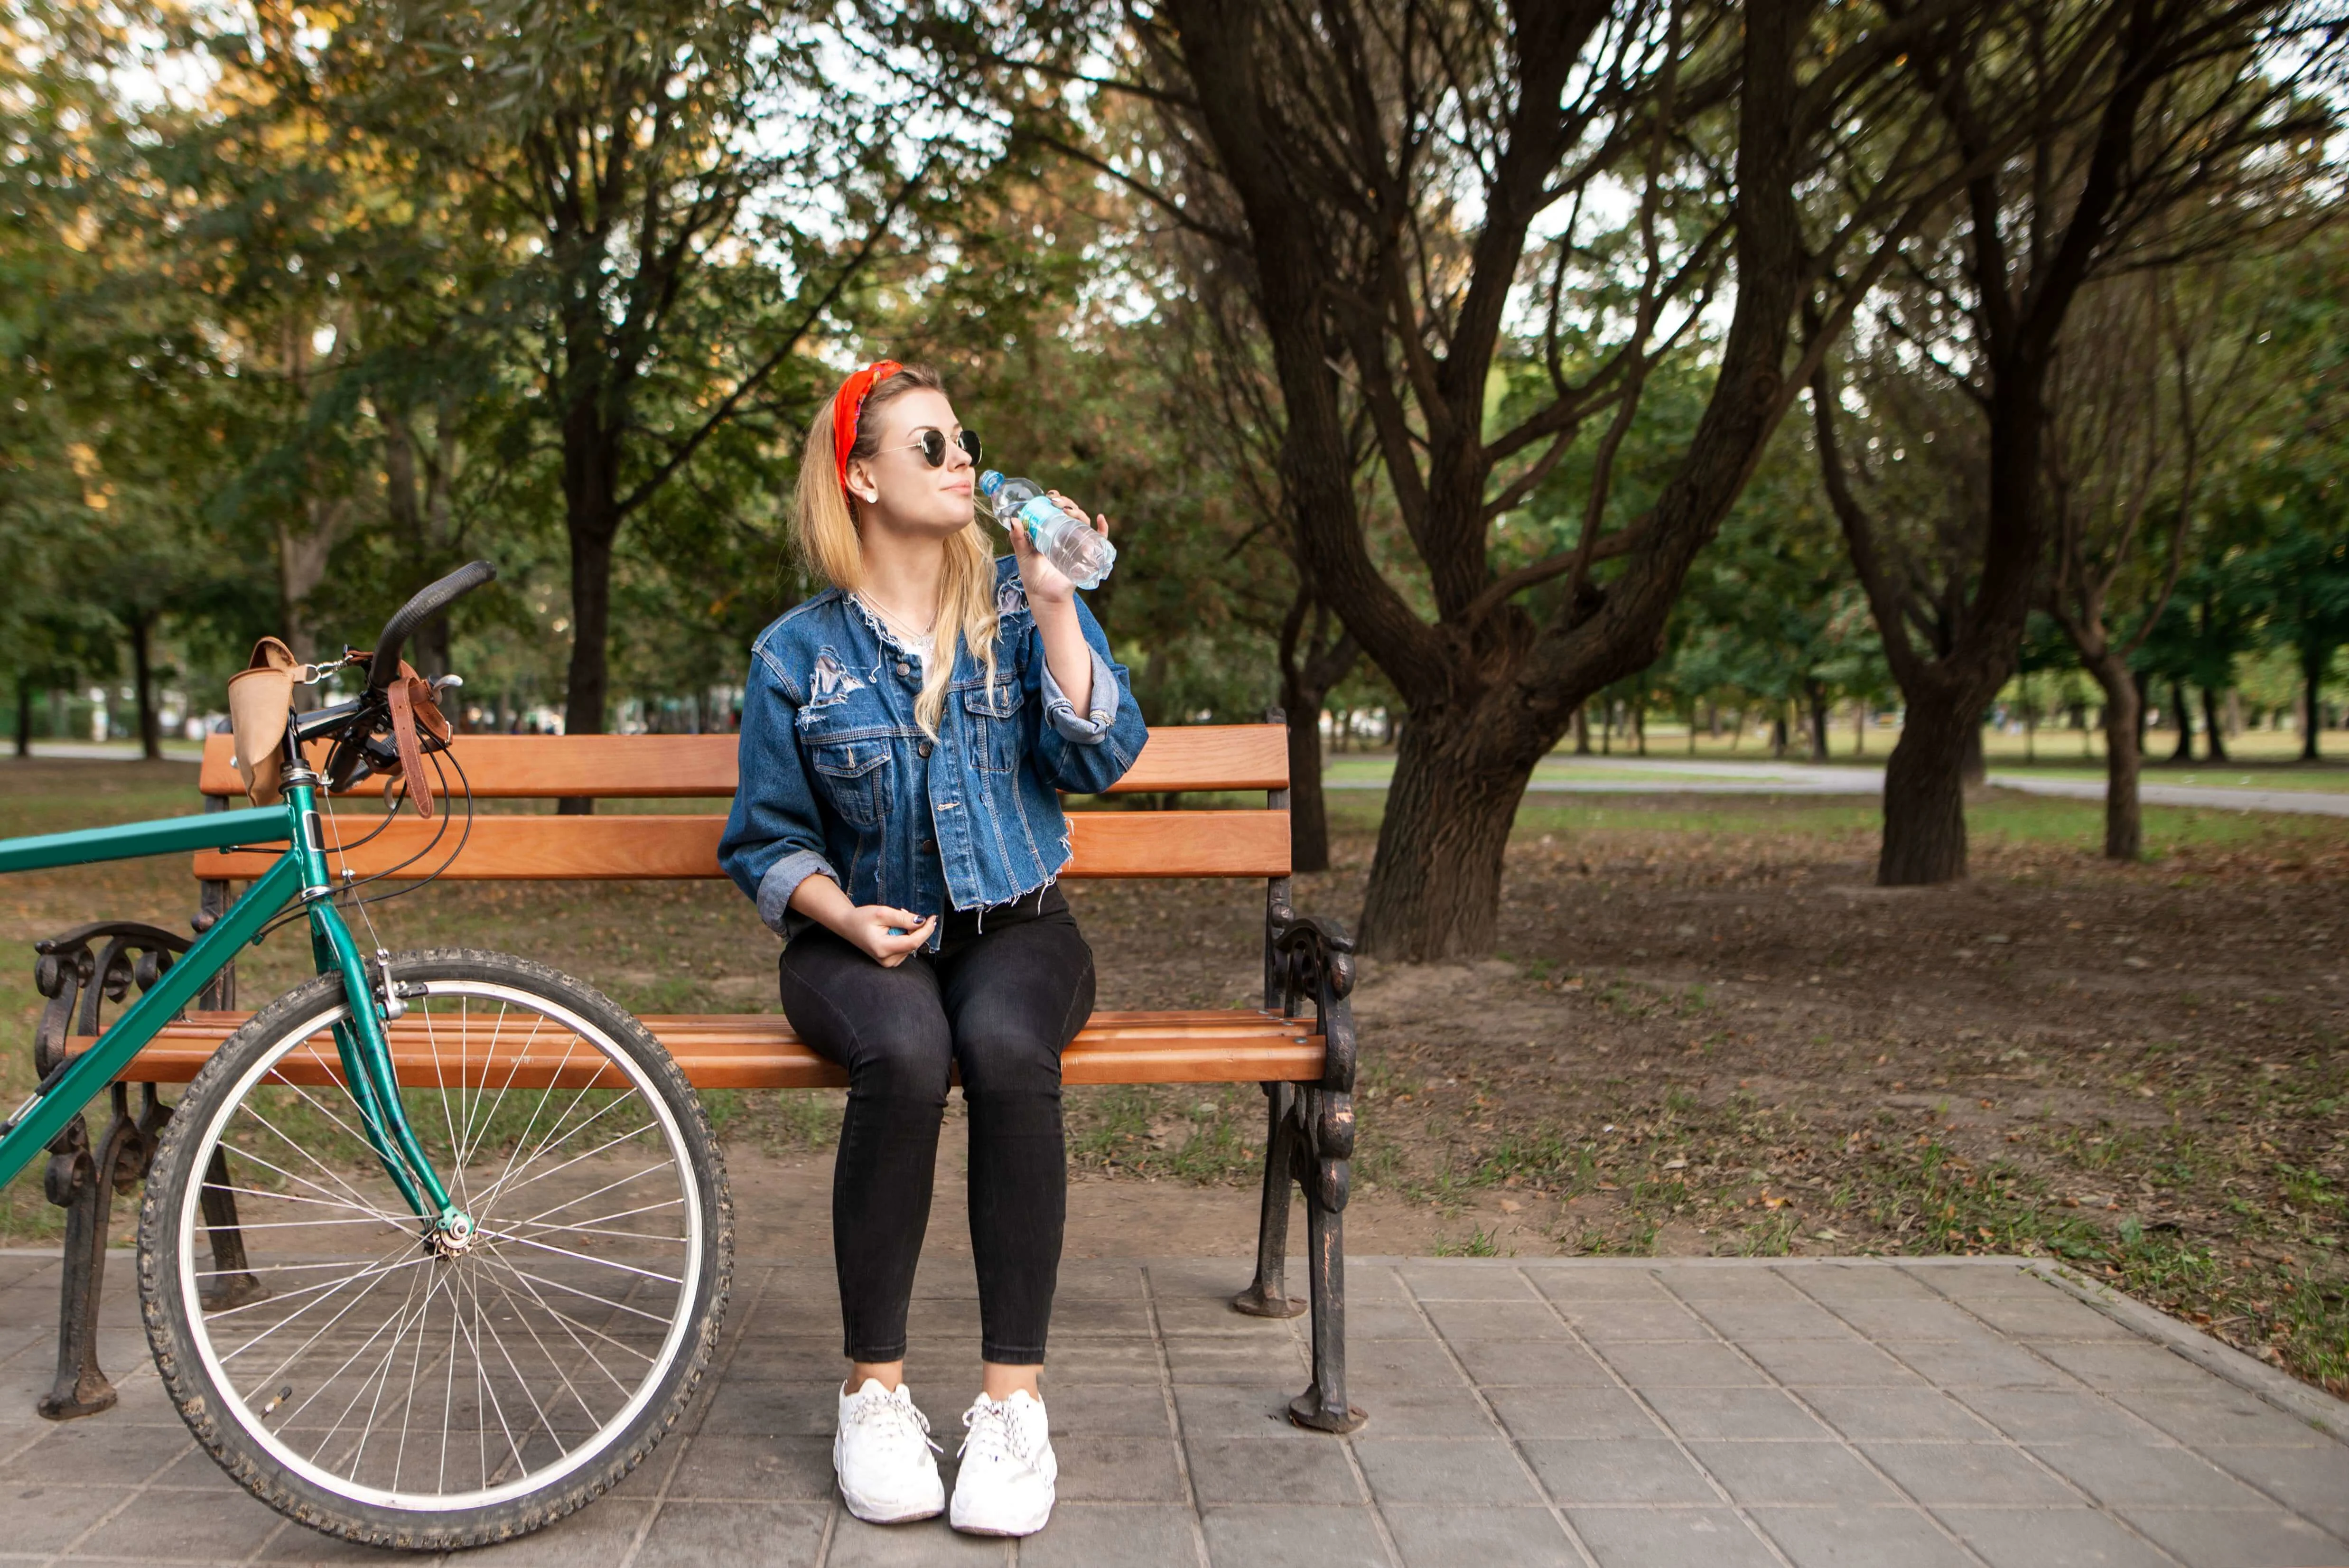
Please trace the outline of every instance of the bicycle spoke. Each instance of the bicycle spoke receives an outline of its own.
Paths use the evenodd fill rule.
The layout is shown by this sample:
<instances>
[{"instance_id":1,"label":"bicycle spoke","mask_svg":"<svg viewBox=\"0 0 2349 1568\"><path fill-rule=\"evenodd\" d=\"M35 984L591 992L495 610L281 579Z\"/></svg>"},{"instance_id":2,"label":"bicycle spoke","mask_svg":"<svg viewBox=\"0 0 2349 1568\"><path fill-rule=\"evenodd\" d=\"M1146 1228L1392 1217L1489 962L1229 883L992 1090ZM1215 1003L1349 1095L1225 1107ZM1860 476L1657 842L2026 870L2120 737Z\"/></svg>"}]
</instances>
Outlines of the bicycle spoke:
<instances>
[{"instance_id":1,"label":"bicycle spoke","mask_svg":"<svg viewBox=\"0 0 2349 1568\"><path fill-rule=\"evenodd\" d=\"M204 1125L194 1169L216 1148L229 1162L220 1183L179 1187L177 1331L194 1335L232 1447L323 1499L393 1498L402 1509L461 1510L528 1495L614 1450L623 1434L674 1418L648 1395L706 1340L682 1331L710 1302L702 1290L698 1158L684 1147L670 1090L654 1084L595 1015L529 1001L535 980L450 981L394 963L404 983L421 982L405 1039L412 1077L398 1102L419 1133L440 1122L426 1149L452 1202L473 1216L471 1236L443 1237L407 1210L326 1031L342 1009L305 1013L233 1087L189 1096ZM243 1205L244 1265L231 1269L199 1252L210 1227L197 1196ZM195 1293L240 1288L236 1305L199 1312Z\"/></svg>"}]
</instances>

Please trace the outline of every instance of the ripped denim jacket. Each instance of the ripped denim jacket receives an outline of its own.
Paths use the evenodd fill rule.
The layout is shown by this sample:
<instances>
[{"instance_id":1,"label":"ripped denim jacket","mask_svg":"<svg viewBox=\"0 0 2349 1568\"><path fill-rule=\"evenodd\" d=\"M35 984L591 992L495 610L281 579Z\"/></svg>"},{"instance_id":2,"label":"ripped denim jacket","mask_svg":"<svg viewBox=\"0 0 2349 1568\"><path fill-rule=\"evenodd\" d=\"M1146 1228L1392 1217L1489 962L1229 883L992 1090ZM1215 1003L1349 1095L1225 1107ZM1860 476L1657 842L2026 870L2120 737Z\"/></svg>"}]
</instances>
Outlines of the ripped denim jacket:
<instances>
[{"instance_id":1,"label":"ripped denim jacket","mask_svg":"<svg viewBox=\"0 0 2349 1568\"><path fill-rule=\"evenodd\" d=\"M1123 667L1112 661L1103 632L1080 597L1076 610L1093 663L1090 714L1079 716L1050 672L1014 557L997 560L998 677L990 685L982 663L958 644L936 740L925 736L914 717L924 669L853 598L833 588L806 600L771 625L754 640L740 725L739 786L719 847L719 864L772 928L789 938L811 922L788 908L792 893L809 874L831 875L856 905L890 904L923 915L1012 903L1053 881L1071 857L1069 826L1057 792L1098 793L1123 776L1147 737Z\"/></svg>"}]
</instances>

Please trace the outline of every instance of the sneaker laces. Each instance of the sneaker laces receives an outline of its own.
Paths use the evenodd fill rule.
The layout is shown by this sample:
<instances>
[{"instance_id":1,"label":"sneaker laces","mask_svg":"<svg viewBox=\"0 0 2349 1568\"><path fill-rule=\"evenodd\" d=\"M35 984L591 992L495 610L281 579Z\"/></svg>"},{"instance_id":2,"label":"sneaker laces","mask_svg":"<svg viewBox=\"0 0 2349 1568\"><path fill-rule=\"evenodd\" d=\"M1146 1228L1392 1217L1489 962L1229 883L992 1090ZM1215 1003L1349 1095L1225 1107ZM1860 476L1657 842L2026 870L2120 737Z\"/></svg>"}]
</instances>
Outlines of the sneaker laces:
<instances>
[{"instance_id":1,"label":"sneaker laces","mask_svg":"<svg viewBox=\"0 0 2349 1568\"><path fill-rule=\"evenodd\" d=\"M1018 1417L1009 1399L999 1401L981 1400L965 1411L961 1420L968 1432L957 1451L957 1459L969 1455L975 1445L984 1456L990 1449L1006 1453L1021 1462L1032 1464L1037 1453L1023 1423Z\"/></svg>"},{"instance_id":2,"label":"sneaker laces","mask_svg":"<svg viewBox=\"0 0 2349 1568\"><path fill-rule=\"evenodd\" d=\"M927 1417L901 1392L886 1393L877 1397L860 1395L851 1399L846 1417L852 1425L891 1428L916 1434L925 1445L934 1451L943 1453L943 1447L930 1438L931 1426Z\"/></svg>"}]
</instances>

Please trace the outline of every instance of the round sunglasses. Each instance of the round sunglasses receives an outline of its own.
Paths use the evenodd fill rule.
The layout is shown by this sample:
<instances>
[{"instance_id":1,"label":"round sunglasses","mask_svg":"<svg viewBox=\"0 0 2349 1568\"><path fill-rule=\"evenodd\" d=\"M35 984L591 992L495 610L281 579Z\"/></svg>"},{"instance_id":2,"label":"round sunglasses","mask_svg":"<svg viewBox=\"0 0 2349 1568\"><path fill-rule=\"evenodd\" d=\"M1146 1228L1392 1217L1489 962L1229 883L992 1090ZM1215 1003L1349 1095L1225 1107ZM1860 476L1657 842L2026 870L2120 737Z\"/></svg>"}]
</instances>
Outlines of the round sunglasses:
<instances>
[{"instance_id":1,"label":"round sunglasses","mask_svg":"<svg viewBox=\"0 0 2349 1568\"><path fill-rule=\"evenodd\" d=\"M900 447L882 450L888 451L916 449L921 452L928 467L938 468L946 463L949 448L949 439L941 430L927 428L921 431L917 439ZM983 450L981 438L975 432L967 429L952 440L968 457L974 467L979 462Z\"/></svg>"}]
</instances>

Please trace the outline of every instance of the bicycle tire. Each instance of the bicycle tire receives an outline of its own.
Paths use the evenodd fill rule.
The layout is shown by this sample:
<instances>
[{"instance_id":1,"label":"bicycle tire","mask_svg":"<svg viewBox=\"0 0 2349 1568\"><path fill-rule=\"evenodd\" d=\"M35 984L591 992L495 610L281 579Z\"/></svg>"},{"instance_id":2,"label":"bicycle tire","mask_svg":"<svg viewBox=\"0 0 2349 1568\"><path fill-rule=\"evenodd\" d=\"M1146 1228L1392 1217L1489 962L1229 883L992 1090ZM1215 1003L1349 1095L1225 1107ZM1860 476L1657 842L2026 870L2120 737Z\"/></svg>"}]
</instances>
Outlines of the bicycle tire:
<instances>
[{"instance_id":1,"label":"bicycle tire","mask_svg":"<svg viewBox=\"0 0 2349 1568\"><path fill-rule=\"evenodd\" d=\"M254 1145L284 1153L253 1130L254 1123L291 1144L295 1141L270 1119L291 1120L289 1091L336 1119L333 1104L295 1085L319 1083L332 1058L318 1044L336 1018L347 1016L340 975L319 976L277 998L233 1035L195 1076L165 1127L140 1212L139 1270L143 1320L165 1387L192 1435L228 1475L263 1501L305 1525L356 1542L405 1550L440 1551L491 1543L533 1532L579 1509L622 1480L679 1420L709 1369L718 1340L730 1283L733 1223L724 1163L697 1095L669 1054L640 1023L595 990L550 967L514 956L474 950L440 949L391 955L390 970L428 1021L453 999L460 1007L459 1038L476 999L496 1000L502 1031L509 1009L519 1008L574 1031L561 1061L567 1069L581 1041L604 1058L603 1064L580 1059L590 1085L610 1079L616 1088L572 1090L558 1068L549 1086L534 1091L549 1102L572 1094L571 1106L585 1106L597 1091L607 1096L587 1122L640 1098L646 1127L623 1142L618 1158L625 1162L641 1142L663 1152L647 1172L627 1179L657 1195L674 1184L678 1197L650 1205L678 1212L628 1222L647 1227L647 1240L679 1248L675 1276L603 1255L644 1244L603 1241L603 1236L638 1234L608 1227L575 1234L570 1221L510 1218L496 1207L502 1200L519 1210L513 1189L553 1179L562 1170L586 1166L567 1186L595 1180L605 1172L585 1153L523 1180L513 1168L534 1137L531 1160L542 1159L573 1111L566 1107L542 1136L536 1132L543 1106L533 1106L496 1183L471 1195L489 1206L475 1217L477 1247L459 1256L437 1255L420 1236L425 1227L401 1206L367 1207L365 1185L370 1179L389 1189L380 1167L362 1153L334 1176L327 1161L305 1149L318 1170L304 1174L298 1160L286 1159L309 1189L339 1200L354 1218L320 1219L286 1204L327 1205L284 1182L275 1195L253 1188L243 1222L249 1249L255 1231L285 1233L284 1257L298 1259L330 1224L360 1251L389 1244L391 1263L371 1264L336 1283L296 1283L279 1295L284 1319L232 1351L222 1347L241 1334L251 1334L259 1317L224 1329L223 1321L236 1313L264 1311L269 1292L212 1291L209 1308L198 1258L205 1219L206 1171L216 1152L248 1174L276 1168ZM301 1452L325 1414L350 1384L360 1351L331 1375L300 1364L316 1385L295 1409L295 1374L286 1374L285 1394L264 1401L253 1371L266 1355L231 1374L225 1363L318 1306L317 1293L351 1293L330 1320L303 1325L310 1338L283 1364L289 1366L330 1331L357 1335L370 1319L365 1314L347 1331L336 1330L392 1277L404 1272L409 1304L419 1282L425 1290L424 1304L411 1314L407 1303L379 1324L368 1344L396 1324L387 1357L392 1371L381 1375L347 1463L324 1458L339 1438L349 1405L308 1459ZM537 1033L519 1050L493 1104L482 1114L492 1085L486 1062L467 1101L464 1066L437 1097L450 1124L450 1142L433 1160L452 1158L459 1168L440 1172L456 1193L468 1160L488 1150L482 1169L499 1155L490 1139ZM448 1322L448 1395L441 1409L439 1491L401 1488L401 1469L413 1447L410 1432L427 1345L439 1331L431 1311L442 1300ZM574 1284L533 1272L504 1258L509 1250L535 1266L569 1269L572 1278L600 1282L616 1270L668 1282L667 1287L629 1282L609 1303L616 1311L657 1320L661 1314L624 1304L632 1298L657 1307L654 1294L632 1295L640 1289L667 1297L666 1325L657 1337L606 1311L599 1330L591 1320L595 1308L574 1308L572 1295L591 1295ZM579 1405L579 1413L550 1417L497 1326L502 1314L510 1326L519 1321L545 1353L539 1323L555 1334L554 1354L536 1354L521 1338L522 1360L560 1379ZM397 1362L412 1326L416 1344L397 1441L387 1435L371 1459L367 1451L376 1417L397 1376ZM479 1438L481 1485L468 1490L446 1490L452 1434L462 1463L466 1440ZM520 1404L510 1422L498 1396L499 1363L483 1346L495 1340L512 1374L508 1387L527 1393L538 1419L528 1421ZM288 1262L254 1264L256 1272L329 1270L347 1263ZM565 1360L614 1411L605 1419L564 1369ZM402 1255L394 1220L418 1233L414 1257ZM469 1346L476 1386L469 1401L457 1376L467 1355ZM604 1392L584 1369L589 1360L627 1397ZM381 1470L386 1445L392 1453L390 1487L363 1478ZM271 1212L273 1201L290 1220L254 1225L251 1210ZM492 1407L512 1458L492 1454ZM459 1104L466 1109L466 1135L481 1116L481 1131L468 1142L454 1125ZM316 1361L321 1367L348 1339L330 1337ZM516 1475L492 1485L492 1458ZM318 1416L296 1431L303 1411L323 1397ZM605 1366L606 1355L636 1378L634 1386ZM641 1375L618 1353L625 1348L647 1364ZM539 1250L580 1262L546 1264ZM291 1332L267 1353L269 1356L297 1342ZM574 1359L562 1342L565 1334L586 1359ZM559 1184L533 1196L533 1202L567 1189ZM556 1205L556 1212L585 1201L574 1197ZM410 1119L423 1131L424 1117L411 1106ZM680 1232L676 1238L649 1233L666 1227ZM531 1468L552 1447L558 1457ZM569 1249L548 1241L549 1236L574 1242ZM272 1371L260 1384L275 1384L281 1373ZM297 1308L290 1303L305 1293L314 1298ZM565 1430L578 1438L574 1446L564 1445ZM250 1275L230 1285L260 1283ZM472 1427L451 1426L470 1415ZM365 1376L378 1376L369 1361Z\"/></svg>"}]
</instances>

